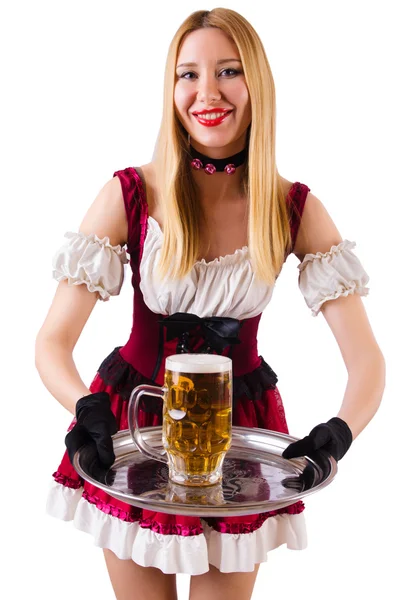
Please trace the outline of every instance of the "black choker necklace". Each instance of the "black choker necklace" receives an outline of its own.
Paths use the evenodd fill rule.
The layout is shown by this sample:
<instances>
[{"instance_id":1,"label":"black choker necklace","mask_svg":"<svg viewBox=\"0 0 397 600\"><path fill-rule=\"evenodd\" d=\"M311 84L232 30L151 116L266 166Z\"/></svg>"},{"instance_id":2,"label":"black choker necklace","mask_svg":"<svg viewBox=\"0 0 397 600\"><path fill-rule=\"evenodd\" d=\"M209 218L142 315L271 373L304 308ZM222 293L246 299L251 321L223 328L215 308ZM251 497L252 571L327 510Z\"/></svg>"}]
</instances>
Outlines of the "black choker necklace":
<instances>
[{"instance_id":1,"label":"black choker necklace","mask_svg":"<svg viewBox=\"0 0 397 600\"><path fill-rule=\"evenodd\" d=\"M236 168L242 165L245 161L247 153L247 149L245 148L235 155L222 159L214 159L200 153L190 145L190 155L192 159L190 163L193 169L198 170L204 169L204 172L210 175L216 172L225 172L229 175L233 174L236 170Z\"/></svg>"}]
</instances>

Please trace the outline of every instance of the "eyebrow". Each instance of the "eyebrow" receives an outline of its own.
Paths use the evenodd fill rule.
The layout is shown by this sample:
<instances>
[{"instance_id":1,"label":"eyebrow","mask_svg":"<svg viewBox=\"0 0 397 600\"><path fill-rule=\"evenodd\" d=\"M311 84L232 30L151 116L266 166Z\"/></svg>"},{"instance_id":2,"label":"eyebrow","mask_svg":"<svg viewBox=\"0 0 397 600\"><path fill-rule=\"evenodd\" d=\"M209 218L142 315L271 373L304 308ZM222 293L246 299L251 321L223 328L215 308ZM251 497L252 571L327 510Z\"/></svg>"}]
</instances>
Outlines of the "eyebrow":
<instances>
[{"instance_id":1,"label":"eyebrow","mask_svg":"<svg viewBox=\"0 0 397 600\"><path fill-rule=\"evenodd\" d=\"M232 58L225 58L227 59L222 59L218 60L216 64L221 64L229 62L237 62L241 63L241 61L240 59ZM198 66L198 64L194 62L185 62L187 63L182 63L177 66L176 68L183 67L194 67Z\"/></svg>"}]
</instances>

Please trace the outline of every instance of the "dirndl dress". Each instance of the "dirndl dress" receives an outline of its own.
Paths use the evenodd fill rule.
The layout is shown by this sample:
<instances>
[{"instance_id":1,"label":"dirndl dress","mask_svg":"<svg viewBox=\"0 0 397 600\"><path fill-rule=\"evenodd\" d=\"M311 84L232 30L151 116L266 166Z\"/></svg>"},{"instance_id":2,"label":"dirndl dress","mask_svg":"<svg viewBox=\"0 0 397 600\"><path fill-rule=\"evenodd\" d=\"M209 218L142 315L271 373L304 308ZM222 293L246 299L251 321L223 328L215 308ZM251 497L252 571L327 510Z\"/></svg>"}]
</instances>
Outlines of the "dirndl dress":
<instances>
[{"instance_id":1,"label":"dirndl dress","mask_svg":"<svg viewBox=\"0 0 397 600\"><path fill-rule=\"evenodd\" d=\"M84 284L104 301L119 293L124 277L124 264L129 263L132 271L133 301L133 324L128 342L123 346L114 348L101 364L90 386L91 392L107 391L120 430L128 429L127 406L132 390L141 383L164 386L165 358L180 351L197 352L216 352L208 345L205 329L212 317L229 317L237 323L239 343L231 343L217 353L231 357L233 369L233 425L259 428L288 433L288 427L275 373L258 352L257 333L262 312L270 300L273 288L254 279L246 247L211 262L198 261L189 275L180 282L158 282L152 276L161 248L163 234L159 225L148 213L145 182L141 169L129 167L113 174L120 179L128 222L128 248L111 246L108 238L69 232L64 235L67 239L53 259L53 277L59 281L66 279L70 285ZM301 550L307 546L307 540L303 501L299 501L284 508L255 515L211 518L167 514L135 507L116 499L81 478L73 468L66 451L54 474L47 501L47 513L57 518L73 522L77 528L90 534L98 547L111 549L120 559L133 559L138 565L155 567L166 573L203 574L213 565L223 572L251 572L257 563L265 562L269 551L285 543L289 549ZM357 283L353 291L365 294L365 272L351 250L352 242L346 240L337 247L333 247L327 257L314 255L305 256L307 269L300 272L300 286L313 314L317 314L323 300L344 293L341 287L323 291L320 298L317 283L329 266ZM309 187L296 181L292 186L286 199L290 210L291 235L294 243ZM138 421L141 427L162 425L162 401L150 396L142 396ZM190 316L191 320L182 340L170 326L173 316L181 313ZM68 430L76 424L74 418Z\"/></svg>"}]
</instances>

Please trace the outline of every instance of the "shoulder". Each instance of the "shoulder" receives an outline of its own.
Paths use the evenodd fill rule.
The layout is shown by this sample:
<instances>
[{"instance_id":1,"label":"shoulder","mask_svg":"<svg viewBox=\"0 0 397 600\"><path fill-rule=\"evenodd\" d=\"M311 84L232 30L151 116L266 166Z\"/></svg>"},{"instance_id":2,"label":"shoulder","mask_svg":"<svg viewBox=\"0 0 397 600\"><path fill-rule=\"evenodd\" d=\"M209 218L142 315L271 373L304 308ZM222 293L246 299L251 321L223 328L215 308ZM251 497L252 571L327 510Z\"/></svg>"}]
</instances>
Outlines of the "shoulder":
<instances>
[{"instance_id":1,"label":"shoulder","mask_svg":"<svg viewBox=\"0 0 397 600\"><path fill-rule=\"evenodd\" d=\"M310 189L308 186L298 181L293 182L280 176L279 180L282 194L289 209L292 213L291 216L292 220L295 220L296 216L301 216L304 208L306 197Z\"/></svg>"},{"instance_id":2,"label":"shoulder","mask_svg":"<svg viewBox=\"0 0 397 600\"><path fill-rule=\"evenodd\" d=\"M112 245L124 245L127 238L127 225L124 207L122 190L119 182L117 178L112 178L105 183L88 209L79 227L79 232L88 235L95 233L99 238L108 237Z\"/></svg>"},{"instance_id":3,"label":"shoulder","mask_svg":"<svg viewBox=\"0 0 397 600\"><path fill-rule=\"evenodd\" d=\"M319 198L309 191L307 194L304 208L293 251L301 262L306 254L320 252L328 252L332 245L337 245L343 240L332 218Z\"/></svg>"},{"instance_id":4,"label":"shoulder","mask_svg":"<svg viewBox=\"0 0 397 600\"><path fill-rule=\"evenodd\" d=\"M113 179L115 187L118 187L124 197L125 202L133 196L137 193L139 193L139 189L141 186L141 180L135 168L133 167L127 167L127 168L115 171L113 174Z\"/></svg>"}]
</instances>

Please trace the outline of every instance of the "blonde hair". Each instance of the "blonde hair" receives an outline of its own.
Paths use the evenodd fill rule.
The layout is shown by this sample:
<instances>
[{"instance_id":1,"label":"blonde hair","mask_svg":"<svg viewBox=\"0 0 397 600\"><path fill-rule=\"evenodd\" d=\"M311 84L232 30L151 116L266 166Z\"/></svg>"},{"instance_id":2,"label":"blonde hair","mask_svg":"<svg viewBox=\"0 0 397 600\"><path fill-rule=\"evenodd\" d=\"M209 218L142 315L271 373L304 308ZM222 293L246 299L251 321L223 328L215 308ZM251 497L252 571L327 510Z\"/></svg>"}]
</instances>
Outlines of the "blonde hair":
<instances>
[{"instance_id":1,"label":"blonde hair","mask_svg":"<svg viewBox=\"0 0 397 600\"><path fill-rule=\"evenodd\" d=\"M275 88L272 73L260 38L248 21L237 12L223 8L216 8L210 11L195 11L182 23L171 42L166 62L164 86L163 114L153 159L155 165L157 186L163 221L163 244L156 274L161 277L182 278L188 274L198 259L199 245L199 224L202 218L201 206L198 200L190 164L188 134L177 117L174 107L174 92L176 63L180 47L186 35L198 29L210 27L220 28L236 45L241 59L251 103L252 119L247 133L248 155L243 174L243 191L248 199L249 214L248 229L248 247L253 270L257 278L273 285L291 248L289 217L284 191L276 165L275 152L275 125L276 115Z\"/></svg>"}]
</instances>

